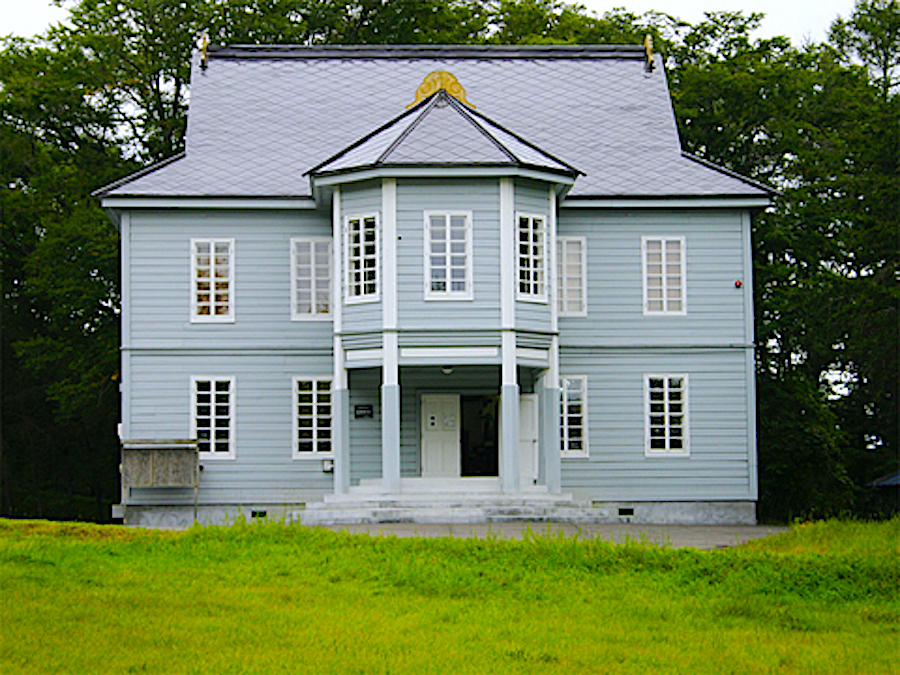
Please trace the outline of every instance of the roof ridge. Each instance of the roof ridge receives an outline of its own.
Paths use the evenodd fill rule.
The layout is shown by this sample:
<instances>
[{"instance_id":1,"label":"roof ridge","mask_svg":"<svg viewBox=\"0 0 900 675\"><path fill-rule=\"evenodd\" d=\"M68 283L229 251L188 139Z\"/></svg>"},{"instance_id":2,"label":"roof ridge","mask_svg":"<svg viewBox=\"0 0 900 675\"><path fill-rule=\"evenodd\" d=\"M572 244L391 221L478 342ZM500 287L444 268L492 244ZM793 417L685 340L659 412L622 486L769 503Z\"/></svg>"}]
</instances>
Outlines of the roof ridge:
<instances>
[{"instance_id":1,"label":"roof ridge","mask_svg":"<svg viewBox=\"0 0 900 675\"><path fill-rule=\"evenodd\" d=\"M379 157L375 161L375 165L384 163L387 158L415 129L424 119L435 106L438 98L441 93L446 90L440 89L425 99L422 111L397 137ZM398 123L401 118L395 118Z\"/></svg>"},{"instance_id":2,"label":"roof ridge","mask_svg":"<svg viewBox=\"0 0 900 675\"><path fill-rule=\"evenodd\" d=\"M444 97L457 112L492 143L504 154L515 163L519 164L523 163L515 154L490 133L477 121L469 113L470 111L464 108L461 102L457 101L444 90L442 89L444 93Z\"/></svg>"},{"instance_id":3,"label":"roof ridge","mask_svg":"<svg viewBox=\"0 0 900 675\"><path fill-rule=\"evenodd\" d=\"M610 58L643 60L645 56L642 45L408 45L256 45L236 44L232 45L210 45L207 50L209 59L248 58L304 59L319 58L350 58L363 56L370 59L435 58L455 59L491 57L499 59L536 58L559 59L587 58L591 59Z\"/></svg>"}]
</instances>

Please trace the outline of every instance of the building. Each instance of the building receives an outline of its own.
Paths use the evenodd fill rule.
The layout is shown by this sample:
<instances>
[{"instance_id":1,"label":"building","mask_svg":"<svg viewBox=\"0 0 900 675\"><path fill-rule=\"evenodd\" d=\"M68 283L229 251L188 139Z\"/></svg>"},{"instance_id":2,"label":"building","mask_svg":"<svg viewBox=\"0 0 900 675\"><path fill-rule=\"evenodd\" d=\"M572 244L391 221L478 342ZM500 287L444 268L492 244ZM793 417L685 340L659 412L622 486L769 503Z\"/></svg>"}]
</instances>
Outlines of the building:
<instances>
[{"instance_id":1,"label":"building","mask_svg":"<svg viewBox=\"0 0 900 675\"><path fill-rule=\"evenodd\" d=\"M540 519L718 523L754 523L757 492L750 218L771 199L768 188L682 152L661 60L639 46L406 47L220 47L198 56L193 68L186 152L99 191L122 238L122 452L151 448L199 452L199 489L189 480L126 480L119 512L131 523L189 523L195 497L201 523L248 515L285 516L303 521Z\"/></svg>"}]
</instances>

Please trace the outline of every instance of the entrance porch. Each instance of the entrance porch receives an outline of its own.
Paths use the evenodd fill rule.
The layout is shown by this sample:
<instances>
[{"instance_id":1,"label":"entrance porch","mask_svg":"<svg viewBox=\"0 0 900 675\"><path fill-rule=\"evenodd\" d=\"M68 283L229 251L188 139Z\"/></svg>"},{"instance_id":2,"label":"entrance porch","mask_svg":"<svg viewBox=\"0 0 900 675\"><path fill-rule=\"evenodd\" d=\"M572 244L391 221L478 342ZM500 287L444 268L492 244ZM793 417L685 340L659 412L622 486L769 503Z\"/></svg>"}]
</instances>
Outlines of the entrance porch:
<instances>
[{"instance_id":1,"label":"entrance porch","mask_svg":"<svg viewBox=\"0 0 900 675\"><path fill-rule=\"evenodd\" d=\"M346 442L335 450L335 471L343 463L346 485L340 486L340 475L336 475L334 495L326 495L325 504L341 504L361 501L444 502L462 503L502 497L514 500L552 497L559 500L559 472L558 389L544 387L546 369L519 366L515 386L502 386L500 365L401 366L396 387L384 386L380 367L353 369L349 373L344 418L334 420L343 426Z\"/></svg>"}]
</instances>

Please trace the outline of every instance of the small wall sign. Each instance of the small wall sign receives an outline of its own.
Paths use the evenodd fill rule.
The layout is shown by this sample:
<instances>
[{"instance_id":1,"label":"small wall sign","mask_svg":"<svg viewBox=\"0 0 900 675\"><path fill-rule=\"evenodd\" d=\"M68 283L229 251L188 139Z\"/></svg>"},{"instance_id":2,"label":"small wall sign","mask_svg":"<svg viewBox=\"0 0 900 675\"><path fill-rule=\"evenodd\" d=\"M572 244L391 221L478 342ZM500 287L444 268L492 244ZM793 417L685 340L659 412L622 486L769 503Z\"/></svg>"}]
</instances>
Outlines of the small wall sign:
<instances>
[{"instance_id":1,"label":"small wall sign","mask_svg":"<svg viewBox=\"0 0 900 675\"><path fill-rule=\"evenodd\" d=\"M365 418L373 418L374 415L373 406L368 404L361 405L354 405L354 415L356 419Z\"/></svg>"}]
</instances>

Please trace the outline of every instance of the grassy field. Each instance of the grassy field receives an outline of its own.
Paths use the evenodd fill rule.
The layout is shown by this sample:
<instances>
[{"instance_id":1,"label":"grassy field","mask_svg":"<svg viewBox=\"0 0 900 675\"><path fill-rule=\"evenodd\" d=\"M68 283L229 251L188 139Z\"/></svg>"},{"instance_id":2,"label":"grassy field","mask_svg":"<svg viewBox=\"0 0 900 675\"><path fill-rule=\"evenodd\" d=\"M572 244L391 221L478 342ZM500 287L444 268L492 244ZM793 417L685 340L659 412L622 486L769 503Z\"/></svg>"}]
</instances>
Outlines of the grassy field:
<instances>
[{"instance_id":1,"label":"grassy field","mask_svg":"<svg viewBox=\"0 0 900 675\"><path fill-rule=\"evenodd\" d=\"M182 533L129 530L113 526L0 520L0 673L489 673L896 673L900 635L900 601L898 597L900 518L886 523L825 522L797 526L788 533L731 549L713 551L677 550L636 542L624 544L535 535L522 541L381 538L262 523L222 528L196 528Z\"/></svg>"}]
</instances>

